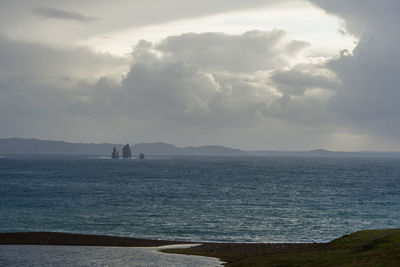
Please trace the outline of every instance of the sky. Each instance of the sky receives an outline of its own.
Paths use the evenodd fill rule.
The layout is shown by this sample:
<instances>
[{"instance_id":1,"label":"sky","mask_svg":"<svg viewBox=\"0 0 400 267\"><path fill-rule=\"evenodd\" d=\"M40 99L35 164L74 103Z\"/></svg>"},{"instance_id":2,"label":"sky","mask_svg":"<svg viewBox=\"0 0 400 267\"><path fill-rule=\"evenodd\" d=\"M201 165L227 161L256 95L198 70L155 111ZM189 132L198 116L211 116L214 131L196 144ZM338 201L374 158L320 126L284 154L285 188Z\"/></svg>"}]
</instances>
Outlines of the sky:
<instances>
[{"instance_id":1,"label":"sky","mask_svg":"<svg viewBox=\"0 0 400 267\"><path fill-rule=\"evenodd\" d=\"M398 43L400 38L397 27L400 21L400 0L257 0L241 1L237 0L201 1L168 0L127 1L85 0L56 1L50 0L0 0L0 138L17 137L86 142L134 143L162 141L180 146L220 145L249 150L303 150L323 148L338 151L357 151L361 150L400 151L399 61Z\"/></svg>"}]
</instances>

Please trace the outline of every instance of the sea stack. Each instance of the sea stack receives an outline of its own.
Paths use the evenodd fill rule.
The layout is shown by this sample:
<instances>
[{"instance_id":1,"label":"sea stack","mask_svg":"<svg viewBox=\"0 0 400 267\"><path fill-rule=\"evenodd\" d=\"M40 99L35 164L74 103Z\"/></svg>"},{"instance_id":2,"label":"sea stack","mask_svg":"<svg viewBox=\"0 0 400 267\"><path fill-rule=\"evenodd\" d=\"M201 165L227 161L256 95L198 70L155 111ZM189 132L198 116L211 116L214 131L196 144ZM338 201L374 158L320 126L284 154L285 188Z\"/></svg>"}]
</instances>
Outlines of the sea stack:
<instances>
[{"instance_id":1,"label":"sea stack","mask_svg":"<svg viewBox=\"0 0 400 267\"><path fill-rule=\"evenodd\" d=\"M115 159L119 158L119 156L118 152L115 147L113 147L113 151L111 155L111 158L114 159Z\"/></svg>"},{"instance_id":2,"label":"sea stack","mask_svg":"<svg viewBox=\"0 0 400 267\"><path fill-rule=\"evenodd\" d=\"M143 153L140 153L139 158L140 159L144 159L145 158Z\"/></svg>"},{"instance_id":3,"label":"sea stack","mask_svg":"<svg viewBox=\"0 0 400 267\"><path fill-rule=\"evenodd\" d=\"M131 150L129 144L126 144L123 148L122 153L122 157L126 159L127 158L131 158L132 156Z\"/></svg>"}]
</instances>

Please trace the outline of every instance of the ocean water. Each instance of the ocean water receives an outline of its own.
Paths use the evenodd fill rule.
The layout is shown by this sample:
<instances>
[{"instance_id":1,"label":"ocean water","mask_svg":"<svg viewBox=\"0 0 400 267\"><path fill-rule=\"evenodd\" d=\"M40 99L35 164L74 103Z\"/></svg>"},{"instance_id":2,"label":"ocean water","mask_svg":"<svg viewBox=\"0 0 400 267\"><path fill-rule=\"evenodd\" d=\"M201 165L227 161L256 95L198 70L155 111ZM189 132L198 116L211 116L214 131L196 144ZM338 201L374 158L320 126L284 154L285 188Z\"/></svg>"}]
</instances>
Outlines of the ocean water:
<instances>
[{"instance_id":1,"label":"ocean water","mask_svg":"<svg viewBox=\"0 0 400 267\"><path fill-rule=\"evenodd\" d=\"M292 242L327 241L361 229L378 229L400 227L400 159L370 158L316 158L284 157L151 157L144 160L111 160L106 158L75 156L14 156L0 157L0 232L31 231L58 231L76 233L102 234L143 238L200 241Z\"/></svg>"}]
</instances>

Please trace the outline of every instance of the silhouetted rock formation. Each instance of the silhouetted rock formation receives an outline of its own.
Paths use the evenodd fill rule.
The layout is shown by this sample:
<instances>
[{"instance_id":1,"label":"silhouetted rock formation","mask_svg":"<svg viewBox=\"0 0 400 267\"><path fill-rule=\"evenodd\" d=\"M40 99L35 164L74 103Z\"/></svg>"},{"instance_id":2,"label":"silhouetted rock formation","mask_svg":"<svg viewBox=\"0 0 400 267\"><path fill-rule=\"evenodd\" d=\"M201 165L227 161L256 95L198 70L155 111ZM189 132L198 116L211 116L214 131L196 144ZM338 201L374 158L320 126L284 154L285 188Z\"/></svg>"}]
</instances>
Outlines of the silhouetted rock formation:
<instances>
[{"instance_id":1,"label":"silhouetted rock formation","mask_svg":"<svg viewBox=\"0 0 400 267\"><path fill-rule=\"evenodd\" d=\"M115 147L113 147L113 151L111 155L112 160L113 159L115 159L119 158L119 154Z\"/></svg>"},{"instance_id":2,"label":"silhouetted rock formation","mask_svg":"<svg viewBox=\"0 0 400 267\"><path fill-rule=\"evenodd\" d=\"M143 153L140 153L139 158L140 159L144 159L145 158Z\"/></svg>"},{"instance_id":3,"label":"silhouetted rock formation","mask_svg":"<svg viewBox=\"0 0 400 267\"><path fill-rule=\"evenodd\" d=\"M125 158L131 158L132 156L131 150L129 144L126 144L123 148L122 153L122 157Z\"/></svg>"}]
</instances>

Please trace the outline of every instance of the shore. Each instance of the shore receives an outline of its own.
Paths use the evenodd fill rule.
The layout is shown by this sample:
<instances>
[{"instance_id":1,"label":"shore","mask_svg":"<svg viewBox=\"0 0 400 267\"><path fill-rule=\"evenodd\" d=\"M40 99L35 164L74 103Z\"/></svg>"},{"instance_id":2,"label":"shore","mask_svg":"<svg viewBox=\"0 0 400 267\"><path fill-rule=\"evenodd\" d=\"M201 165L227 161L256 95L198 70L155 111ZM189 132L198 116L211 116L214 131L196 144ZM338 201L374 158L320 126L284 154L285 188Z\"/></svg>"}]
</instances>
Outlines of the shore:
<instances>
[{"instance_id":1,"label":"shore","mask_svg":"<svg viewBox=\"0 0 400 267\"><path fill-rule=\"evenodd\" d=\"M230 243L208 242L169 241L165 240L154 240L102 235L77 234L53 232L17 232L13 233L0 233L0 245L52 245L75 246L97 246L120 247L156 247L169 245L190 244L201 244L194 249L200 253L221 250L229 250L240 255L244 251L248 251L254 253L264 251L269 251L273 253L292 252L312 248L324 247L325 243Z\"/></svg>"},{"instance_id":2,"label":"shore","mask_svg":"<svg viewBox=\"0 0 400 267\"><path fill-rule=\"evenodd\" d=\"M195 242L201 245L192 248L174 249L166 249L161 251L168 253L193 255L217 258L226 263L227 266L354 266L400 266L400 229L390 229L386 230L375 230L361 231L338 238L328 243L241 243ZM193 242L153 240L97 235L90 235L47 232L30 232L26 233L0 233L0 245L50 245L83 246L131 247L154 247L178 244L192 244Z\"/></svg>"},{"instance_id":3,"label":"shore","mask_svg":"<svg viewBox=\"0 0 400 267\"><path fill-rule=\"evenodd\" d=\"M101 235L76 234L53 232L17 232L15 233L0 233L0 245L53 245L76 246L97 246L120 247L154 247L178 244L188 244L191 242L179 241L152 240L142 239Z\"/></svg>"},{"instance_id":4,"label":"shore","mask_svg":"<svg viewBox=\"0 0 400 267\"><path fill-rule=\"evenodd\" d=\"M400 228L398 229L376 230L368 230L360 231L335 239L328 243L323 243L301 244L296 243L282 244L256 244L246 243L242 244L230 243L224 244L212 243L186 249L177 249L163 250L163 252L206 256L219 258L221 261L226 262L226 266L335 266L358 266L396 266L400 266Z\"/></svg>"}]
</instances>

